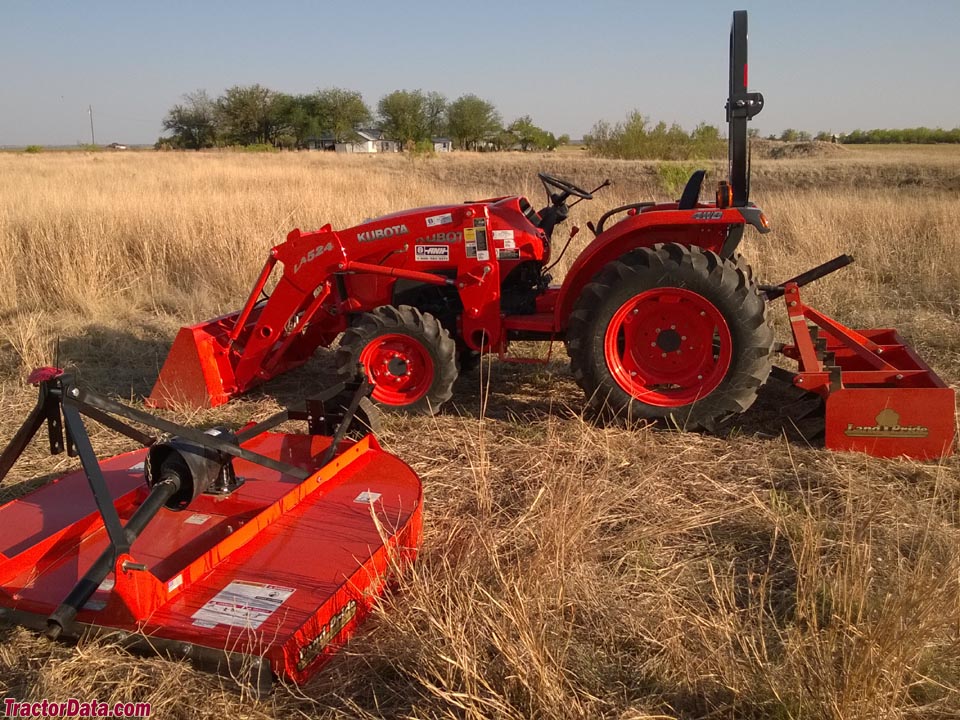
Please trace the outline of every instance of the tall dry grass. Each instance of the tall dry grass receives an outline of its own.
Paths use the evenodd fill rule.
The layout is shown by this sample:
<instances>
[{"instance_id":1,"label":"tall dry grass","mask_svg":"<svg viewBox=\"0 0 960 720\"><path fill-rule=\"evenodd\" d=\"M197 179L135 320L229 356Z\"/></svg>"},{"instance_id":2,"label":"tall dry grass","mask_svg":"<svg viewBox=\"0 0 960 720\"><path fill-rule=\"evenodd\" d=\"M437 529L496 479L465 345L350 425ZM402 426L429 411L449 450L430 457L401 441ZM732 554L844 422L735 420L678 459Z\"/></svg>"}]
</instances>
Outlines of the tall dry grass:
<instances>
[{"instance_id":1,"label":"tall dry grass","mask_svg":"<svg viewBox=\"0 0 960 720\"><path fill-rule=\"evenodd\" d=\"M765 419L785 398L766 394L727 439L666 431L600 428L579 417L581 395L560 361L536 368L490 364L459 380L455 406L435 419L391 418L382 441L419 471L425 486L425 540L420 559L368 629L310 686L258 700L182 664L131 657L108 645L52 646L23 631L0 627L0 693L20 699L81 697L154 702L155 717L718 718L952 718L960 716L960 470L958 462L920 463L827 453L787 439ZM291 227L344 226L399 208L516 192L540 197L535 170L548 170L589 185L611 176L615 188L576 209L572 222L582 225L613 204L669 197L655 164L552 157L347 158L318 155L0 154L0 408L0 440L9 437L34 400L22 383L23 369L48 359L59 335L62 355L100 389L135 401L147 391L177 326L239 305L266 253ZM779 280L844 251L857 256L858 264L809 288L809 298L846 321L899 326L954 386L960 380L958 238L950 220L957 199L954 159L846 154L839 158L756 163L754 197L772 219L774 234L748 237L744 250L763 279ZM260 417L316 385L327 361L323 358L237 403L181 421L230 424ZM18 468L14 482L62 470L68 463L34 449ZM97 431L93 441L104 454L123 446L106 432Z\"/></svg>"},{"instance_id":2,"label":"tall dry grass","mask_svg":"<svg viewBox=\"0 0 960 720\"><path fill-rule=\"evenodd\" d=\"M539 203L542 194L534 172L543 168L575 177L587 186L612 177L615 187L576 209L572 221L581 225L612 205L648 198L667 198L655 163L505 155L419 159L396 156L348 158L319 153L251 155L223 153L110 155L73 153L34 155L0 154L0 279L7 291L0 300L0 309L70 310L90 317L128 307L179 314L235 305L269 249L293 227L314 228L328 221L341 228L400 208L515 192L525 193ZM831 252L851 250L864 260L863 281L883 284L942 303L956 303L957 265L945 262L957 248L952 216L957 194L949 187L949 176L960 169L960 160L926 161L907 166L881 163L870 153L854 163L847 158L757 162L754 198L767 209L778 232L747 250L757 266L771 274L790 273Z\"/></svg>"}]
</instances>

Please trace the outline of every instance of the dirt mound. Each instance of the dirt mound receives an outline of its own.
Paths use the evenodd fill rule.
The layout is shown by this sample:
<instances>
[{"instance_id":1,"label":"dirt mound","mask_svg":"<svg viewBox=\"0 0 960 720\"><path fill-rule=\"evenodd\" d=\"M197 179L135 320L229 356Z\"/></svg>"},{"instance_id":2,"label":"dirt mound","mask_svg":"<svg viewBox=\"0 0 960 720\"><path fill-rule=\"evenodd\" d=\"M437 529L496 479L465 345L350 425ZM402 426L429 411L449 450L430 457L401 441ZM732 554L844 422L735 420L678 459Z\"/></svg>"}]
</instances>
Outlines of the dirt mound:
<instances>
[{"instance_id":1,"label":"dirt mound","mask_svg":"<svg viewBox=\"0 0 960 720\"><path fill-rule=\"evenodd\" d=\"M822 141L788 142L772 140L752 140L751 147L753 157L764 159L787 159L802 158L825 157L841 155L849 151L841 145Z\"/></svg>"}]
</instances>

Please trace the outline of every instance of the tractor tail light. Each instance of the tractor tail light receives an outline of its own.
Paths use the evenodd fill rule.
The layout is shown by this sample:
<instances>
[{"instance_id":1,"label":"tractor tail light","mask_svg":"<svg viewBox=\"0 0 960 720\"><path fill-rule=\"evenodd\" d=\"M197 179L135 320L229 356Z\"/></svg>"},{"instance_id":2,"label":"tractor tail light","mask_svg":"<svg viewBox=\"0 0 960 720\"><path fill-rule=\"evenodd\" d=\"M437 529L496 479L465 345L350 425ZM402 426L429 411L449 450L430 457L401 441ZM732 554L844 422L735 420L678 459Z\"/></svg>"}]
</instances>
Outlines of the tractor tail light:
<instances>
[{"instance_id":1,"label":"tractor tail light","mask_svg":"<svg viewBox=\"0 0 960 720\"><path fill-rule=\"evenodd\" d=\"M720 181L718 184L716 196L716 204L719 209L724 209L728 207L732 204L732 188L727 181Z\"/></svg>"}]
</instances>

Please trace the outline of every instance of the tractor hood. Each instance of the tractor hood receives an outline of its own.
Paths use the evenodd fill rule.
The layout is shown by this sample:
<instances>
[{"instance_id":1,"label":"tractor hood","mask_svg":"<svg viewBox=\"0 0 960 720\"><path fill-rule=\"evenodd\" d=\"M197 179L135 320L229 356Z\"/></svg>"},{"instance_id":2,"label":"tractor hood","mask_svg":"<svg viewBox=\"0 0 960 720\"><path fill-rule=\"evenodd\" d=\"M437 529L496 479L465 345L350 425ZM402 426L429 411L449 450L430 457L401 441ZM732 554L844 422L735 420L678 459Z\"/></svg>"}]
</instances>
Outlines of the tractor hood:
<instances>
[{"instance_id":1,"label":"tractor hood","mask_svg":"<svg viewBox=\"0 0 960 720\"><path fill-rule=\"evenodd\" d=\"M540 217L525 198L520 196L505 196L455 204L427 206L397 212L366 220L359 225L337 232L347 245L353 241L362 244L391 239L394 243L412 240L418 243L447 243L463 241L464 228L487 227L493 230L510 230L531 235L538 235Z\"/></svg>"}]
</instances>

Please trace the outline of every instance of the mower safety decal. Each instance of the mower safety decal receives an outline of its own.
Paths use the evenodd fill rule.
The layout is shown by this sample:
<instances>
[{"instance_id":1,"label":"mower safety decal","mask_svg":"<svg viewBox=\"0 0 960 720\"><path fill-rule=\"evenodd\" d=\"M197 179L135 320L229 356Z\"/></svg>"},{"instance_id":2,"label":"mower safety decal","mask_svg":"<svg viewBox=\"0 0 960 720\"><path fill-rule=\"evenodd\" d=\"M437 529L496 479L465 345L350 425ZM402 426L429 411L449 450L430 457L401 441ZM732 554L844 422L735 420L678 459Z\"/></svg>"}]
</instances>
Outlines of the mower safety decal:
<instances>
[{"instance_id":1,"label":"mower safety decal","mask_svg":"<svg viewBox=\"0 0 960 720\"><path fill-rule=\"evenodd\" d=\"M474 259L477 257L477 250L475 242L465 243L465 254L467 258Z\"/></svg>"},{"instance_id":2,"label":"mower safety decal","mask_svg":"<svg viewBox=\"0 0 960 720\"><path fill-rule=\"evenodd\" d=\"M428 217L426 219L426 223L427 227L433 227L445 224L449 224L453 222L453 218L452 213L446 213L440 215Z\"/></svg>"},{"instance_id":3,"label":"mower safety decal","mask_svg":"<svg viewBox=\"0 0 960 720\"><path fill-rule=\"evenodd\" d=\"M450 247L446 245L415 245L415 260L419 262L449 262L450 258Z\"/></svg>"},{"instance_id":4,"label":"mower safety decal","mask_svg":"<svg viewBox=\"0 0 960 720\"><path fill-rule=\"evenodd\" d=\"M84 604L83 609L94 611L99 611L104 609L107 605L107 598L93 596ZM115 580L111 577L106 577L97 588L97 592L107 593L111 592L115 586Z\"/></svg>"},{"instance_id":5,"label":"mower safety decal","mask_svg":"<svg viewBox=\"0 0 960 720\"><path fill-rule=\"evenodd\" d=\"M244 581L233 581L223 589L192 615L194 626L212 628L219 624L252 629L257 629L294 593L295 589L278 586Z\"/></svg>"},{"instance_id":6,"label":"mower safety decal","mask_svg":"<svg viewBox=\"0 0 960 720\"><path fill-rule=\"evenodd\" d=\"M496 255L498 259L504 260L519 259L520 255L519 249L513 248L505 248L501 249L497 248L496 251Z\"/></svg>"},{"instance_id":7,"label":"mower safety decal","mask_svg":"<svg viewBox=\"0 0 960 720\"><path fill-rule=\"evenodd\" d=\"M506 230L492 230L492 239L495 241L500 240L513 242L514 238L514 230L510 229Z\"/></svg>"},{"instance_id":8,"label":"mower safety decal","mask_svg":"<svg viewBox=\"0 0 960 720\"><path fill-rule=\"evenodd\" d=\"M368 490L360 493L354 500L355 503L366 504L371 504L378 501L382 493L374 492Z\"/></svg>"}]
</instances>

